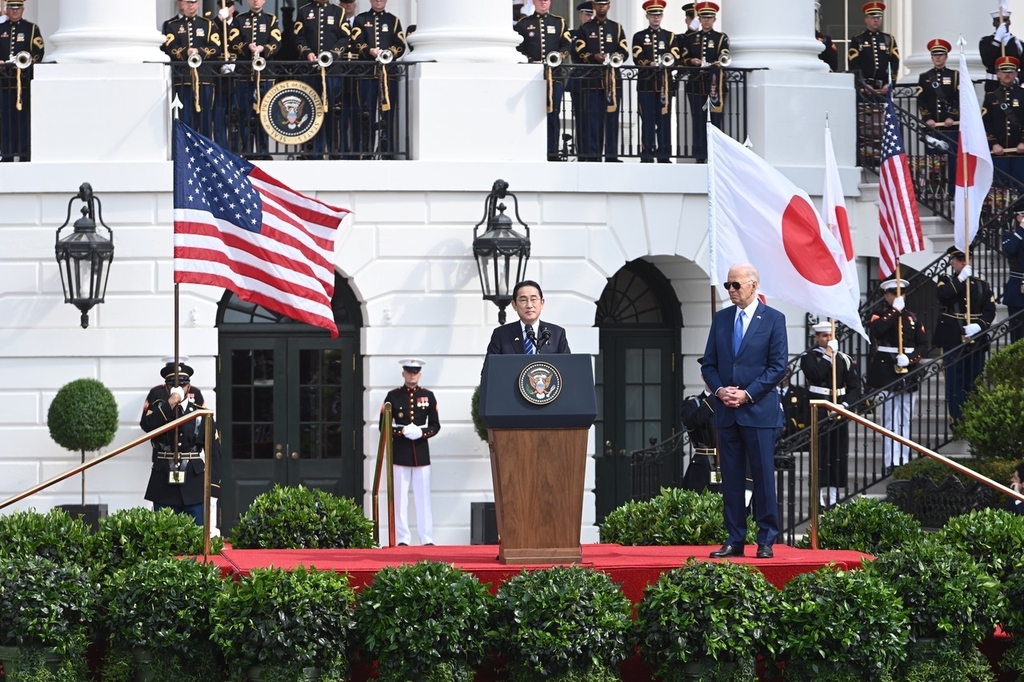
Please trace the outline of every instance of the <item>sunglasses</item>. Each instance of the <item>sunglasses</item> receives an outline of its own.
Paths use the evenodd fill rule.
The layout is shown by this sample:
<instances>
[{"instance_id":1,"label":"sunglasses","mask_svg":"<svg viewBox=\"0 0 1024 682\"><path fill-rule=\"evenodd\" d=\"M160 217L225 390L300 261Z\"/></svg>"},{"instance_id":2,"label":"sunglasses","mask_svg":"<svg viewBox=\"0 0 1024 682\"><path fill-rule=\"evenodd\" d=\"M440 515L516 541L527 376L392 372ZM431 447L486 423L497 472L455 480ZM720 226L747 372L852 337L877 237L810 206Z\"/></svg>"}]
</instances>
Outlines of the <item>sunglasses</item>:
<instances>
[{"instance_id":1,"label":"sunglasses","mask_svg":"<svg viewBox=\"0 0 1024 682\"><path fill-rule=\"evenodd\" d=\"M738 291L744 284L754 281L749 279L748 281L743 283L735 281L731 281L723 283L723 286L727 291L731 289Z\"/></svg>"}]
</instances>

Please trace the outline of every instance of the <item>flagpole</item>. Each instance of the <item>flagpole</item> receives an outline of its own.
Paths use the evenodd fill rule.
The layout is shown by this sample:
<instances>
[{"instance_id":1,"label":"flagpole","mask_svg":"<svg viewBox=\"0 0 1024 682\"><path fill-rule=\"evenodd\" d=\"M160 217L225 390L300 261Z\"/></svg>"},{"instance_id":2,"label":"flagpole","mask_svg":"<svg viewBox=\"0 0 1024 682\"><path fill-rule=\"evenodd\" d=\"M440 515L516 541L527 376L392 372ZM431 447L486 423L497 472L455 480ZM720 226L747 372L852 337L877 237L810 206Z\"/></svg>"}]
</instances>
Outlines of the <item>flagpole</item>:
<instances>
[{"instance_id":1,"label":"flagpole","mask_svg":"<svg viewBox=\"0 0 1024 682\"><path fill-rule=\"evenodd\" d=\"M833 351L832 358L831 376L832 382L832 402L837 404L838 400L837 373L837 361L838 349ZM830 317L832 341L836 339L836 326L835 319Z\"/></svg>"},{"instance_id":2,"label":"flagpole","mask_svg":"<svg viewBox=\"0 0 1024 682\"><path fill-rule=\"evenodd\" d=\"M898 310L899 319L897 324L898 336L898 355L904 355L903 322L902 310ZM896 297L902 297L901 277L899 260L897 258L895 271L896 285ZM906 373L909 371L907 367L902 367L896 364L894 371L898 374Z\"/></svg>"}]
</instances>

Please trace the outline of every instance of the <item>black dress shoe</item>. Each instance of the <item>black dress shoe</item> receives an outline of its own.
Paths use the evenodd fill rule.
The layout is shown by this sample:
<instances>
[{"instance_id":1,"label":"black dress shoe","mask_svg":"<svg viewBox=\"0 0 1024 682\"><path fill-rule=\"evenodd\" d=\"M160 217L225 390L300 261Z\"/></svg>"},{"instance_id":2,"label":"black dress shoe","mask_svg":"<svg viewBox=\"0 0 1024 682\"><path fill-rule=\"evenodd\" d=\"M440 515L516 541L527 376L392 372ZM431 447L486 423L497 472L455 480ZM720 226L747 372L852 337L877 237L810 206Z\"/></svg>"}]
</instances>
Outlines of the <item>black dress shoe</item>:
<instances>
[{"instance_id":1,"label":"black dress shoe","mask_svg":"<svg viewBox=\"0 0 1024 682\"><path fill-rule=\"evenodd\" d=\"M770 559L774 557L773 550L771 546L767 545L758 545L756 554L756 558L763 559Z\"/></svg>"},{"instance_id":2,"label":"black dress shoe","mask_svg":"<svg viewBox=\"0 0 1024 682\"><path fill-rule=\"evenodd\" d=\"M744 544L724 544L720 549L710 553L710 557L714 558L741 557L744 556Z\"/></svg>"},{"instance_id":3,"label":"black dress shoe","mask_svg":"<svg viewBox=\"0 0 1024 682\"><path fill-rule=\"evenodd\" d=\"M403 542L398 542L396 546L408 546L408 544Z\"/></svg>"}]
</instances>

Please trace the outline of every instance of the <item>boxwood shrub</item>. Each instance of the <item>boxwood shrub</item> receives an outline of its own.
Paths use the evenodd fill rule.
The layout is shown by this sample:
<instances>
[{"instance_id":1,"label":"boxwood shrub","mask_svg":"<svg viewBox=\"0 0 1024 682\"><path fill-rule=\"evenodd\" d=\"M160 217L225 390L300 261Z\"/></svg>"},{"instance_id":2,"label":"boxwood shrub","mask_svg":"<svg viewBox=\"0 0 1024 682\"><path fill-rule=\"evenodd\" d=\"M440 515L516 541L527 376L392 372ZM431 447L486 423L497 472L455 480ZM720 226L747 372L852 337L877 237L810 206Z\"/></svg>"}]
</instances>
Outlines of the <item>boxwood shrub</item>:
<instances>
[{"instance_id":1,"label":"boxwood shrub","mask_svg":"<svg viewBox=\"0 0 1024 682\"><path fill-rule=\"evenodd\" d=\"M158 511L137 507L118 511L100 520L100 525L94 537L92 562L100 571L111 571L140 561L187 555L201 555L204 547L203 526L197 526L190 515L178 514L167 508ZM216 554L223 548L223 540L218 537L211 537L211 552Z\"/></svg>"},{"instance_id":2,"label":"boxwood shrub","mask_svg":"<svg viewBox=\"0 0 1024 682\"><path fill-rule=\"evenodd\" d=\"M658 496L647 501L631 501L617 508L607 515L600 527L600 539L602 543L636 546L659 545L711 545L723 543L728 538L723 523L723 500L719 493L699 493L683 489L667 488L662 490ZM756 541L752 524L748 521L747 541L752 544Z\"/></svg>"},{"instance_id":3,"label":"boxwood shrub","mask_svg":"<svg viewBox=\"0 0 1024 682\"><path fill-rule=\"evenodd\" d=\"M822 513L818 528L818 546L822 549L846 549L872 554L878 554L901 546L922 537L921 525L914 517L902 511L893 504L862 496L850 503L835 506ZM805 537L796 544L802 548L810 547L810 537Z\"/></svg>"},{"instance_id":4,"label":"boxwood shrub","mask_svg":"<svg viewBox=\"0 0 1024 682\"><path fill-rule=\"evenodd\" d=\"M324 491L300 486L288 487L277 485L272 489L258 496L241 516L230 537L232 546L239 549L368 548L373 546L372 523L351 499L336 496Z\"/></svg>"}]
</instances>

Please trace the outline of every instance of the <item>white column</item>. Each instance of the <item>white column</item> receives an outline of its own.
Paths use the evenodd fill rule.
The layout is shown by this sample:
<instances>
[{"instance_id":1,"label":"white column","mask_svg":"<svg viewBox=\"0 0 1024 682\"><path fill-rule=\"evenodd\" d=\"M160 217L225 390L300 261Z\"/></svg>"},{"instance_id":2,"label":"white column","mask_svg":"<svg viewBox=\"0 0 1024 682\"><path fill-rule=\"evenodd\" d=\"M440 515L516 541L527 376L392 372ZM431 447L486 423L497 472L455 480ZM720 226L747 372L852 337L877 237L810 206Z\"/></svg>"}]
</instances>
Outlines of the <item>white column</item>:
<instances>
[{"instance_id":1,"label":"white column","mask_svg":"<svg viewBox=\"0 0 1024 682\"><path fill-rule=\"evenodd\" d=\"M984 71L977 47L981 37L994 31L991 22L990 12L998 9L998 0L912 0L911 7L910 45L900 45L904 69L909 70L910 80L916 81L917 75L933 67L926 45L933 38L942 38L954 45L947 66L955 70L959 60L958 38L962 33L966 42L964 50L968 60L968 65L973 77L980 78Z\"/></svg>"},{"instance_id":2,"label":"white column","mask_svg":"<svg viewBox=\"0 0 1024 682\"><path fill-rule=\"evenodd\" d=\"M446 0L430 0L417 4L417 29L410 40L415 49L411 57L416 61L515 63L523 61L522 56L514 49L520 42L520 37L513 31L508 4L492 0L480 0L463 3Z\"/></svg>"},{"instance_id":3,"label":"white column","mask_svg":"<svg viewBox=\"0 0 1024 682\"><path fill-rule=\"evenodd\" d=\"M62 64L83 63L138 63L146 61L167 61L166 57L159 49L163 39L157 28L162 20L158 20L155 3L136 0L106 0L102 2L84 2L80 0L59 0L58 26L54 27L47 46L46 61L55 61Z\"/></svg>"},{"instance_id":4,"label":"white column","mask_svg":"<svg viewBox=\"0 0 1024 682\"><path fill-rule=\"evenodd\" d=\"M808 71L828 71L827 65L817 58L822 46L814 37L814 9L813 0L776 0L770 3L763 0L729 0L723 4L720 18L721 30L729 35L734 67Z\"/></svg>"}]
</instances>

